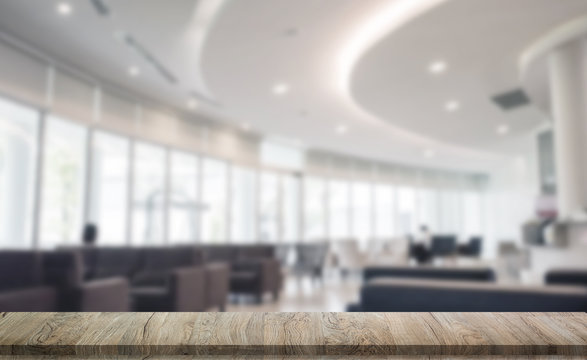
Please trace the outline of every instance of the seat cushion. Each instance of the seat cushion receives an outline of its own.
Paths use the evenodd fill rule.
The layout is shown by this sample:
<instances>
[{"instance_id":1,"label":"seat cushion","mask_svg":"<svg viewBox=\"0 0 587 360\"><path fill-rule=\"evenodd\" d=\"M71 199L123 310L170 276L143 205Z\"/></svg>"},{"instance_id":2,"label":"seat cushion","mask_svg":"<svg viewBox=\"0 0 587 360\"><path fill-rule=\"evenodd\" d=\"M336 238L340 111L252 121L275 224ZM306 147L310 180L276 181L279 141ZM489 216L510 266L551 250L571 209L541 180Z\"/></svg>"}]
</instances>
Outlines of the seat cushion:
<instances>
[{"instance_id":1,"label":"seat cushion","mask_svg":"<svg viewBox=\"0 0 587 360\"><path fill-rule=\"evenodd\" d=\"M238 293L257 293L262 289L262 285L260 281L260 275L258 272L246 271L240 271L236 272L232 272L230 276L230 291Z\"/></svg>"},{"instance_id":2,"label":"seat cushion","mask_svg":"<svg viewBox=\"0 0 587 360\"><path fill-rule=\"evenodd\" d=\"M153 311L157 312L164 311L174 311L172 298L165 287L140 287L136 288L132 288L130 293L133 301L133 311Z\"/></svg>"}]
</instances>

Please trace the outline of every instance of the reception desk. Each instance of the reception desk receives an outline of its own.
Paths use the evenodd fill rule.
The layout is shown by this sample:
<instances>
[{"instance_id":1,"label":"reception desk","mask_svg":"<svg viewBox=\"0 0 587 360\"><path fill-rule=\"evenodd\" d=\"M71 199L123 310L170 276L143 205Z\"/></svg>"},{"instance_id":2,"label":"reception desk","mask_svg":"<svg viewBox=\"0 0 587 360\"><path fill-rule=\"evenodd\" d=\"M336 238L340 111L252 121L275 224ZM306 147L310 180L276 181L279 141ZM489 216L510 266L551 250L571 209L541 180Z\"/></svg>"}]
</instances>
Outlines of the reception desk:
<instances>
[{"instance_id":1,"label":"reception desk","mask_svg":"<svg viewBox=\"0 0 587 360\"><path fill-rule=\"evenodd\" d=\"M263 357L268 358L294 355L312 358L350 355L354 358L371 355L423 356L437 356L442 357L484 355L519 356L559 355L583 358L587 356L587 314L583 313L0 313L0 356L25 355L29 358L44 355L66 355L81 357L114 356L147 357L234 355L254 358Z\"/></svg>"}]
</instances>

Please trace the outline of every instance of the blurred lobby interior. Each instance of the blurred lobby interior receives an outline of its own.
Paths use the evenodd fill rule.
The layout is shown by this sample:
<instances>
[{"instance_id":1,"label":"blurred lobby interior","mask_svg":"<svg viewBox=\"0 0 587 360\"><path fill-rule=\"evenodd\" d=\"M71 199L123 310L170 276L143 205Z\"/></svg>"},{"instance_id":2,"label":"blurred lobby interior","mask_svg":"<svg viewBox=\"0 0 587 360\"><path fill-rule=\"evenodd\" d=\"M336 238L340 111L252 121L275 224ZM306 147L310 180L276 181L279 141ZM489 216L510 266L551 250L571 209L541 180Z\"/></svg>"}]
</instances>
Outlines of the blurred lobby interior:
<instances>
[{"instance_id":1,"label":"blurred lobby interior","mask_svg":"<svg viewBox=\"0 0 587 360\"><path fill-rule=\"evenodd\" d=\"M587 311L587 0L123 0L0 0L0 311Z\"/></svg>"}]
</instances>

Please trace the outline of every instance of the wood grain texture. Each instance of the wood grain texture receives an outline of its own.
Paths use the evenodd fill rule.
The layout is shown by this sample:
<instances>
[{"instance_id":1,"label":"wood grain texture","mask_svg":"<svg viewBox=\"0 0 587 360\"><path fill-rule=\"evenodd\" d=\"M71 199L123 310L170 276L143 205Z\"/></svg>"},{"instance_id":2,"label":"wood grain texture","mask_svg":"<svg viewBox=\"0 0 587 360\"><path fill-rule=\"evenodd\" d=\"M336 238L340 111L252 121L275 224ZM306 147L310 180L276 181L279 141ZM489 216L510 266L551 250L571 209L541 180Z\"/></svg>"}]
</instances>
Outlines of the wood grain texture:
<instances>
[{"instance_id":1,"label":"wood grain texture","mask_svg":"<svg viewBox=\"0 0 587 360\"><path fill-rule=\"evenodd\" d=\"M299 313L0 313L0 356L29 355L96 357L131 359L149 356L157 358L237 358L248 359L253 358L276 359L286 358L315 359L355 358L370 355L369 359L403 358L428 358L492 356L507 358L574 356L578 358L587 358L587 314L583 313Z\"/></svg>"}]
</instances>

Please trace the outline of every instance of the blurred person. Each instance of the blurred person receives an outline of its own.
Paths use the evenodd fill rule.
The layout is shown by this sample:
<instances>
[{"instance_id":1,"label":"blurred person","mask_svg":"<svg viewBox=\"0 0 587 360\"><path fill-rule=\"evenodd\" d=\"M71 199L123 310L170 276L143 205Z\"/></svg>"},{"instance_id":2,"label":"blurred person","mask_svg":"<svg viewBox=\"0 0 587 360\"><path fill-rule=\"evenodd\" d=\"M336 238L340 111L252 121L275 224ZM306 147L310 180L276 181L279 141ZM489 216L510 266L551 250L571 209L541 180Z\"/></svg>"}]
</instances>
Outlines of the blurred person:
<instances>
[{"instance_id":1,"label":"blurred person","mask_svg":"<svg viewBox=\"0 0 587 360\"><path fill-rule=\"evenodd\" d=\"M99 233L98 227L95 224L89 223L84 226L84 227L82 235L82 241L84 246L95 246Z\"/></svg>"},{"instance_id":2,"label":"blurred person","mask_svg":"<svg viewBox=\"0 0 587 360\"><path fill-rule=\"evenodd\" d=\"M417 239L417 242L423 244L425 248L430 249L431 245L431 238L432 238L431 234L427 225L421 225L420 228L420 233Z\"/></svg>"},{"instance_id":3,"label":"blurred person","mask_svg":"<svg viewBox=\"0 0 587 360\"><path fill-rule=\"evenodd\" d=\"M414 257L418 264L423 264L427 263L432 259L431 246L431 235L429 229L427 225L420 225L420 233L415 240L412 246L412 256Z\"/></svg>"}]
</instances>

